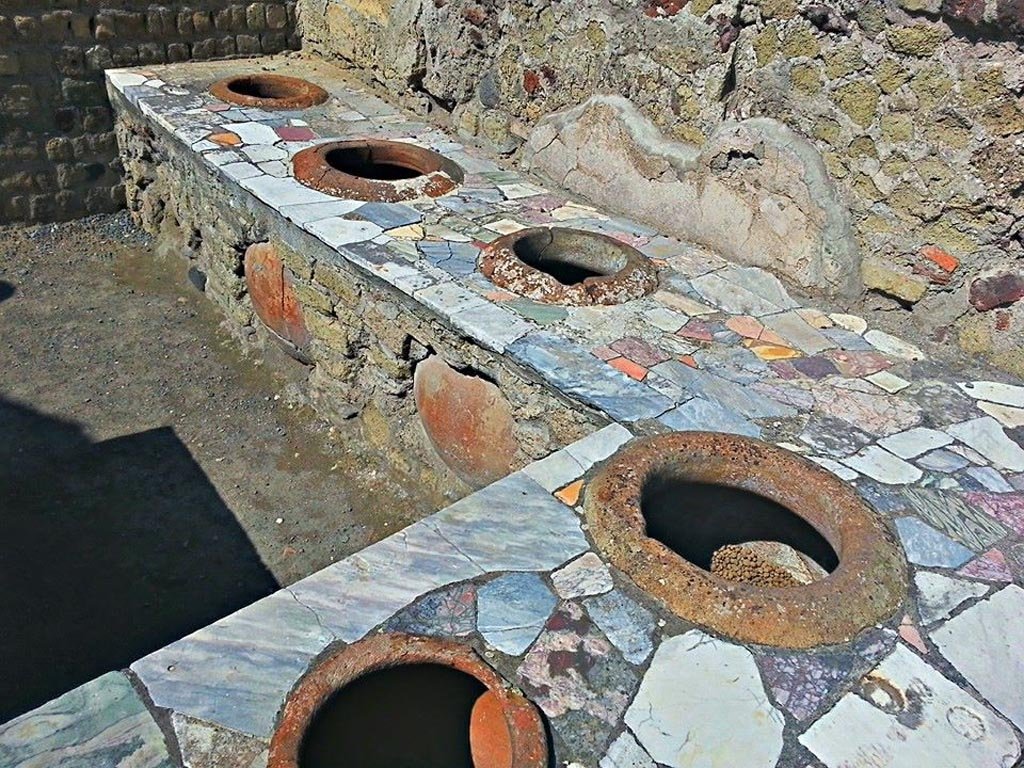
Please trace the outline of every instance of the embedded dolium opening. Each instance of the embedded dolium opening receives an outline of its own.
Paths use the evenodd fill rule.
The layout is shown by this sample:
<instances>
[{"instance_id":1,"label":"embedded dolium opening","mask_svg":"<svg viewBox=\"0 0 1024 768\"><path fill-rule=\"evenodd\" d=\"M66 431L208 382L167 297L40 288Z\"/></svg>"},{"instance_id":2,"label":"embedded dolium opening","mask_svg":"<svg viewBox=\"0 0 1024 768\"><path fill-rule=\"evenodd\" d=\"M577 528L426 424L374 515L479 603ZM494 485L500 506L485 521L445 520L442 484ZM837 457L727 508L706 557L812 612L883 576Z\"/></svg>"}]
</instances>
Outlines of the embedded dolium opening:
<instances>
[{"instance_id":1,"label":"embedded dolium opening","mask_svg":"<svg viewBox=\"0 0 1024 768\"><path fill-rule=\"evenodd\" d=\"M470 740L471 714L475 703L487 689L478 679L459 670L436 664L414 664L378 670L357 679L334 694L315 715L303 740L299 761L300 768L335 768L340 765L352 768L473 768Z\"/></svg>"},{"instance_id":2,"label":"embedded dolium opening","mask_svg":"<svg viewBox=\"0 0 1024 768\"><path fill-rule=\"evenodd\" d=\"M537 230L515 240L513 250L516 256L526 264L550 275L563 285L576 285L589 278L615 275L626 267L627 259L619 244L603 237L592 237L587 233L559 228Z\"/></svg>"},{"instance_id":3,"label":"embedded dolium opening","mask_svg":"<svg viewBox=\"0 0 1024 768\"><path fill-rule=\"evenodd\" d=\"M240 105L270 109L297 109L317 105L327 100L329 94L319 86L299 78L268 73L258 73L225 78L211 86L211 93L223 101Z\"/></svg>"},{"instance_id":4,"label":"embedded dolium opening","mask_svg":"<svg viewBox=\"0 0 1024 768\"><path fill-rule=\"evenodd\" d=\"M656 472L647 478L641 491L640 507L646 526L646 533L692 563L727 579L767 585L786 586L809 582L835 570L840 560L831 544L807 521L776 501L741 488L693 480L667 472ZM766 547L765 542L774 542L781 547Z\"/></svg>"},{"instance_id":5,"label":"embedded dolium opening","mask_svg":"<svg viewBox=\"0 0 1024 768\"><path fill-rule=\"evenodd\" d=\"M906 593L906 563L900 545L882 518L861 499L855 489L818 465L771 444L739 436L705 432L680 432L633 440L604 463L587 488L583 509L598 549L629 578L680 617L744 641L797 648L842 642L896 614Z\"/></svg>"},{"instance_id":6,"label":"embedded dolium opening","mask_svg":"<svg viewBox=\"0 0 1024 768\"><path fill-rule=\"evenodd\" d=\"M420 177L430 172L425 163L419 163L391 152L378 150L368 146L334 148L325 154L326 163L334 169L357 177L378 180L392 181Z\"/></svg>"},{"instance_id":7,"label":"embedded dolium opening","mask_svg":"<svg viewBox=\"0 0 1024 768\"><path fill-rule=\"evenodd\" d=\"M547 768L549 760L547 733L538 710L520 693L511 687L467 644L388 632L365 639L322 658L299 682L287 699L270 744L268 768L443 768Z\"/></svg>"},{"instance_id":8,"label":"embedded dolium opening","mask_svg":"<svg viewBox=\"0 0 1024 768\"><path fill-rule=\"evenodd\" d=\"M612 237L587 231L558 227L539 227L519 231L497 239L482 253L480 270L497 285L534 300L546 303L571 305L616 304L646 295L657 287L657 271L653 263L639 251Z\"/></svg>"},{"instance_id":9,"label":"embedded dolium opening","mask_svg":"<svg viewBox=\"0 0 1024 768\"><path fill-rule=\"evenodd\" d=\"M330 142L298 152L293 161L295 176L303 184L332 195L360 200L392 202L422 196L436 197L452 190L464 180L464 172L457 164L434 151L408 143L377 140Z\"/></svg>"}]
</instances>

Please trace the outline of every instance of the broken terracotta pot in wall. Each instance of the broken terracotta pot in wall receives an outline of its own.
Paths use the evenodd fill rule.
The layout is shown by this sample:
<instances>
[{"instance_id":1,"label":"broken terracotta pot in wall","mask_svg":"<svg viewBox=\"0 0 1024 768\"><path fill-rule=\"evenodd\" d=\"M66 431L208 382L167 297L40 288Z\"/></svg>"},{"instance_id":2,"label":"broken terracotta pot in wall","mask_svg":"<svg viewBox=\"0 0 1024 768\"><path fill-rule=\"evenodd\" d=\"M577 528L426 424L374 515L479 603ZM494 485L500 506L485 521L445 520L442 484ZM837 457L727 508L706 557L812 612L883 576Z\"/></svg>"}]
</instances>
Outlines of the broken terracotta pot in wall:
<instances>
[{"instance_id":1,"label":"broken terracotta pot in wall","mask_svg":"<svg viewBox=\"0 0 1024 768\"><path fill-rule=\"evenodd\" d=\"M282 262L275 247L269 243L258 243L250 246L246 251L244 259L244 271L247 287L255 312L262 322L280 341L288 353L304 361L303 351L308 345L311 339L288 271Z\"/></svg>"},{"instance_id":2,"label":"broken terracotta pot in wall","mask_svg":"<svg viewBox=\"0 0 1024 768\"><path fill-rule=\"evenodd\" d=\"M414 376L414 393L417 410L426 434L445 463L471 486L482 487L510 473L517 445L513 435L514 423L511 407L497 386L483 378L458 372L437 356L431 356L417 365Z\"/></svg>"}]
</instances>

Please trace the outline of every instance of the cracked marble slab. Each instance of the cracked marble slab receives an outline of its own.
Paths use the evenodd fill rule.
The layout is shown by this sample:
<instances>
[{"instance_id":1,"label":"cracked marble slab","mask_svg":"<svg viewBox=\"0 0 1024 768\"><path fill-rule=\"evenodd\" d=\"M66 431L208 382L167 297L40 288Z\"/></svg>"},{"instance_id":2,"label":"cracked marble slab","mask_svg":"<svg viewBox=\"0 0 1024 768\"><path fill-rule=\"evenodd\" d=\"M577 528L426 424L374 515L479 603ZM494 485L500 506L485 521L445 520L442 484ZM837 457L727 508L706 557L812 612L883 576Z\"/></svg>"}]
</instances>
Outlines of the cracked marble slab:
<instances>
[{"instance_id":1,"label":"cracked marble slab","mask_svg":"<svg viewBox=\"0 0 1024 768\"><path fill-rule=\"evenodd\" d=\"M131 669L143 681L155 705L255 736L269 738L277 711L291 687L316 655L335 639L334 634L325 628L310 609L300 604L290 592L282 590L151 654L132 664Z\"/></svg>"},{"instance_id":2,"label":"cracked marble slab","mask_svg":"<svg viewBox=\"0 0 1024 768\"><path fill-rule=\"evenodd\" d=\"M845 694L835 707L800 736L799 740L829 768L838 768L861 764L866 755L880 765L1010 766L1020 756L1020 746L1011 728L988 708L961 690L905 647L898 646L879 666L862 679L859 692Z\"/></svg>"},{"instance_id":3,"label":"cracked marble slab","mask_svg":"<svg viewBox=\"0 0 1024 768\"><path fill-rule=\"evenodd\" d=\"M753 655L743 647L723 642L696 629L684 634L667 639L658 648L634 700L625 714L625 721L640 743L657 762L675 768L699 765L744 766L748 768L773 768L782 751L784 718L766 697Z\"/></svg>"}]
</instances>

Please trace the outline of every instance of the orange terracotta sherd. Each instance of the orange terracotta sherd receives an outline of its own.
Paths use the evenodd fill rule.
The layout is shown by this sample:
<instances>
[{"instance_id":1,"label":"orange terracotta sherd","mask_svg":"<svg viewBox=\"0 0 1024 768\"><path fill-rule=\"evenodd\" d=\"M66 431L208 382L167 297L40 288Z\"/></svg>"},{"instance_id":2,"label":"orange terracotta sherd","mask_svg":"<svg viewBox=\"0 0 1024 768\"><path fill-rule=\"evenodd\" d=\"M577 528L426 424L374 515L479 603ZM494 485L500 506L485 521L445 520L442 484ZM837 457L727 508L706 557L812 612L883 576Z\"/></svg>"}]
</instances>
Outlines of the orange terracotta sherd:
<instances>
[{"instance_id":1,"label":"orange terracotta sherd","mask_svg":"<svg viewBox=\"0 0 1024 768\"><path fill-rule=\"evenodd\" d=\"M223 146L236 146L241 144L241 139L237 134L230 132L223 132L209 135L208 140L216 144Z\"/></svg>"},{"instance_id":2,"label":"orange terracotta sherd","mask_svg":"<svg viewBox=\"0 0 1024 768\"><path fill-rule=\"evenodd\" d=\"M578 502L583 487L584 481L579 479L561 489L554 494L556 498L569 506L575 506Z\"/></svg>"},{"instance_id":3,"label":"orange terracotta sherd","mask_svg":"<svg viewBox=\"0 0 1024 768\"><path fill-rule=\"evenodd\" d=\"M266 327L284 341L298 349L306 348L311 339L303 314L288 272L282 262L274 245L267 243L256 243L247 249L244 259L244 269L246 284L255 312Z\"/></svg>"},{"instance_id":4,"label":"orange terracotta sherd","mask_svg":"<svg viewBox=\"0 0 1024 768\"><path fill-rule=\"evenodd\" d=\"M470 485L480 488L510 473L517 446L513 433L514 423L511 407L497 386L481 377L463 374L453 369L439 357L433 356L418 364L414 376L414 393L417 409L425 432L445 464Z\"/></svg>"},{"instance_id":5,"label":"orange terracotta sherd","mask_svg":"<svg viewBox=\"0 0 1024 768\"><path fill-rule=\"evenodd\" d=\"M607 361L610 365L631 378L641 382L647 375L647 369L624 357L618 357Z\"/></svg>"},{"instance_id":6,"label":"orange terracotta sherd","mask_svg":"<svg viewBox=\"0 0 1024 768\"><path fill-rule=\"evenodd\" d=\"M959 260L942 249L935 246L928 245L921 249L921 255L935 264L947 273L953 273L959 266Z\"/></svg>"},{"instance_id":7,"label":"orange terracotta sherd","mask_svg":"<svg viewBox=\"0 0 1024 768\"><path fill-rule=\"evenodd\" d=\"M513 760L511 735L501 700L493 691L486 691L474 704L471 715L470 732L470 742L474 768L512 768Z\"/></svg>"}]
</instances>

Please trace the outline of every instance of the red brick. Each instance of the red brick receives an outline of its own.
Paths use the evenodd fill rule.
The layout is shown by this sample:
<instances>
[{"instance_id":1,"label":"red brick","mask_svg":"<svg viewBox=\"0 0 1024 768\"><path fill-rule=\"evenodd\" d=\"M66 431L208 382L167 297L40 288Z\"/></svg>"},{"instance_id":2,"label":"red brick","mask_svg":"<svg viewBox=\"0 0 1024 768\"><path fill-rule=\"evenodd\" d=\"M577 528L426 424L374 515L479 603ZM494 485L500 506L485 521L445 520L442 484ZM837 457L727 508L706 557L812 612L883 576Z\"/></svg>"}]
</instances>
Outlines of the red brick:
<instances>
[{"instance_id":1,"label":"red brick","mask_svg":"<svg viewBox=\"0 0 1024 768\"><path fill-rule=\"evenodd\" d=\"M936 246L929 245L921 248L921 255L935 264L947 273L953 273L959 266L959 260Z\"/></svg>"}]
</instances>

